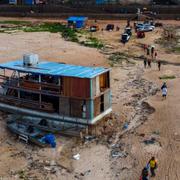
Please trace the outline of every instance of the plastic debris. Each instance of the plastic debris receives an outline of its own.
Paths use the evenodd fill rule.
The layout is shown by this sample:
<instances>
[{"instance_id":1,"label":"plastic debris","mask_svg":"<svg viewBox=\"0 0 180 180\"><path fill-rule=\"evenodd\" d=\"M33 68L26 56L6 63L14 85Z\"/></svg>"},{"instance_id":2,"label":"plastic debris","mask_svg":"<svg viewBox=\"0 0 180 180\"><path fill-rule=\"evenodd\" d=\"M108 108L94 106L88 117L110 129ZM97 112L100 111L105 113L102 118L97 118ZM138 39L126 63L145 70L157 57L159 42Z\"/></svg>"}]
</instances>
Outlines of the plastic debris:
<instances>
[{"instance_id":1,"label":"plastic debris","mask_svg":"<svg viewBox=\"0 0 180 180\"><path fill-rule=\"evenodd\" d=\"M48 134L44 136L40 139L40 141L51 145L52 148L55 148L56 146L56 139L54 135L52 134Z\"/></svg>"},{"instance_id":2,"label":"plastic debris","mask_svg":"<svg viewBox=\"0 0 180 180\"><path fill-rule=\"evenodd\" d=\"M73 157L75 160L79 160L80 158L80 154L79 153L75 155L73 155Z\"/></svg>"},{"instance_id":3,"label":"plastic debris","mask_svg":"<svg viewBox=\"0 0 180 180\"><path fill-rule=\"evenodd\" d=\"M85 176L90 174L91 170L89 170L85 171L85 172L80 174L81 176Z\"/></svg>"},{"instance_id":4,"label":"plastic debris","mask_svg":"<svg viewBox=\"0 0 180 180\"><path fill-rule=\"evenodd\" d=\"M90 141L95 139L97 137L93 136L86 136L84 137L85 141Z\"/></svg>"},{"instance_id":5,"label":"plastic debris","mask_svg":"<svg viewBox=\"0 0 180 180\"><path fill-rule=\"evenodd\" d=\"M156 139L152 137L153 138L149 139L143 141L146 145L153 144L156 142Z\"/></svg>"},{"instance_id":6,"label":"plastic debris","mask_svg":"<svg viewBox=\"0 0 180 180\"><path fill-rule=\"evenodd\" d=\"M128 123L125 123L123 126L123 130L126 130L128 127Z\"/></svg>"},{"instance_id":7,"label":"plastic debris","mask_svg":"<svg viewBox=\"0 0 180 180\"><path fill-rule=\"evenodd\" d=\"M120 158L127 157L127 153L125 152L116 151L112 151L111 154L112 158L117 157L122 157Z\"/></svg>"}]
</instances>

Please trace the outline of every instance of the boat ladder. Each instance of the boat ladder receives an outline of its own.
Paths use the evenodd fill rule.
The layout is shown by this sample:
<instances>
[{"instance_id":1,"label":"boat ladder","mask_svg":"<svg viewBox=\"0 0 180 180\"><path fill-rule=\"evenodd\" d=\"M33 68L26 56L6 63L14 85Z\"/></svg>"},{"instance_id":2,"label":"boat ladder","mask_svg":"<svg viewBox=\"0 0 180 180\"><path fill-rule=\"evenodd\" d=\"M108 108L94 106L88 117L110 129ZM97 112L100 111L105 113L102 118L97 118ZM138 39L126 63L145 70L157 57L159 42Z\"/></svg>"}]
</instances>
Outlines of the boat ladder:
<instances>
[{"instance_id":1,"label":"boat ladder","mask_svg":"<svg viewBox=\"0 0 180 180\"><path fill-rule=\"evenodd\" d=\"M21 140L25 142L26 143L28 143L28 136L23 134L20 134L19 136L19 140Z\"/></svg>"}]
</instances>

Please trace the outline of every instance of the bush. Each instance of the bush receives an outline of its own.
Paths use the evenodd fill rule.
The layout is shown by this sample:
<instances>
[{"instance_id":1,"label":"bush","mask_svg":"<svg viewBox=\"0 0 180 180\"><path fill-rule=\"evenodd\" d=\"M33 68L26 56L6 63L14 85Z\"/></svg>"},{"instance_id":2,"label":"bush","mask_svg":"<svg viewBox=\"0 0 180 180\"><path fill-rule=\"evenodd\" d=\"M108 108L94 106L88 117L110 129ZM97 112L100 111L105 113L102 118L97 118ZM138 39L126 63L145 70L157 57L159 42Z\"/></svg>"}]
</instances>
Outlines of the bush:
<instances>
[{"instance_id":1,"label":"bush","mask_svg":"<svg viewBox=\"0 0 180 180\"><path fill-rule=\"evenodd\" d=\"M162 75L164 76L160 76L159 79L163 79L164 80L169 79L173 79L177 78L173 75Z\"/></svg>"},{"instance_id":2,"label":"bush","mask_svg":"<svg viewBox=\"0 0 180 180\"><path fill-rule=\"evenodd\" d=\"M98 48L99 49L104 47L103 43L96 38L94 37L90 37L86 40L88 41L84 41L80 43L82 44L89 47Z\"/></svg>"}]
</instances>

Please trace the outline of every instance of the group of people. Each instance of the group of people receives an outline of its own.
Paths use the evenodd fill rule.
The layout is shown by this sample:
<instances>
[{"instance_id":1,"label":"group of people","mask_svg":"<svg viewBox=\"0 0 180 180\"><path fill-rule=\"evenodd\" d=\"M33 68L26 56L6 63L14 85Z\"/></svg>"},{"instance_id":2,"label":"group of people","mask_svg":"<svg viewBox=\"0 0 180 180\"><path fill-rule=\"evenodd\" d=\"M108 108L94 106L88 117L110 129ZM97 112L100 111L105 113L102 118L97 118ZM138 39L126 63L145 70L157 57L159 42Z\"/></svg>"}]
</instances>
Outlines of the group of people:
<instances>
[{"instance_id":1,"label":"group of people","mask_svg":"<svg viewBox=\"0 0 180 180\"><path fill-rule=\"evenodd\" d=\"M149 174L149 170L151 174L151 177L155 177L156 173L155 175L155 171L157 168L157 162L155 158L156 157L152 157L149 161L147 165L143 169L141 173L140 180L149 180L150 175ZM148 46L144 45L144 51L145 51L147 56L150 56L150 54L152 58L150 59L151 58L144 59L144 67L146 68L148 64L148 67L151 67L151 63L153 59L157 60L157 52L155 52L154 46ZM161 87L162 94L162 98L165 99L166 99L167 93L167 85L165 81ZM161 61L157 61L159 72L161 68Z\"/></svg>"},{"instance_id":2,"label":"group of people","mask_svg":"<svg viewBox=\"0 0 180 180\"><path fill-rule=\"evenodd\" d=\"M147 166L143 168L140 178L140 180L149 180L149 175L150 177L149 172L150 170L151 176L151 177L155 177L156 173L155 175L155 171L157 168L157 159L156 161L155 157L152 157L149 161L147 165L145 165Z\"/></svg>"},{"instance_id":3,"label":"group of people","mask_svg":"<svg viewBox=\"0 0 180 180\"><path fill-rule=\"evenodd\" d=\"M144 67L145 69L148 65L149 68L151 68L151 61L152 63L151 59L144 59ZM161 60L157 61L158 69L160 72L161 66L161 61L159 61Z\"/></svg>"},{"instance_id":4,"label":"group of people","mask_svg":"<svg viewBox=\"0 0 180 180\"><path fill-rule=\"evenodd\" d=\"M152 58L151 59L149 58L145 58L144 61L144 67L145 69L148 65L149 68L151 68L151 63L153 59L157 60L157 52L155 51L155 47L153 46L148 45L148 47L145 43L144 45L144 51L145 51L147 56L150 55L151 55ZM161 86L162 94L163 99L166 99L167 93L167 87L166 83L163 83L162 88ZM161 67L161 62L159 59L157 62L159 71L160 71Z\"/></svg>"},{"instance_id":5,"label":"group of people","mask_svg":"<svg viewBox=\"0 0 180 180\"><path fill-rule=\"evenodd\" d=\"M148 65L149 68L151 68L151 64L153 60L157 60L157 51L155 51L155 47L153 46L148 45L144 44L144 48L143 46L144 50L145 54L146 53L147 58L144 59L144 67L145 69ZM161 67L161 62L159 59L157 62L159 71L160 71ZM151 57L148 57L149 56Z\"/></svg>"},{"instance_id":6,"label":"group of people","mask_svg":"<svg viewBox=\"0 0 180 180\"><path fill-rule=\"evenodd\" d=\"M151 56L151 57L156 59L157 55L157 51L156 53L155 48L154 46L144 44L144 53L145 51L147 56Z\"/></svg>"}]
</instances>

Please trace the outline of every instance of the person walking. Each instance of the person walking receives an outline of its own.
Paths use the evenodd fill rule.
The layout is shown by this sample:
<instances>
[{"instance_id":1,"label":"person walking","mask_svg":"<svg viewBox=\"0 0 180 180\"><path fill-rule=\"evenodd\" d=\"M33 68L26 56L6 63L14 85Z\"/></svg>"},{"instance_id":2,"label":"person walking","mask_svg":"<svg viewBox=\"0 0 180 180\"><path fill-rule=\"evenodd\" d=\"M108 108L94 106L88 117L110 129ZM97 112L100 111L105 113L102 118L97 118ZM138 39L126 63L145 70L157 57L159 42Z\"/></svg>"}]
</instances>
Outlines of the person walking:
<instances>
[{"instance_id":1,"label":"person walking","mask_svg":"<svg viewBox=\"0 0 180 180\"><path fill-rule=\"evenodd\" d=\"M120 30L119 26L116 26L116 31L119 31Z\"/></svg>"},{"instance_id":2,"label":"person walking","mask_svg":"<svg viewBox=\"0 0 180 180\"><path fill-rule=\"evenodd\" d=\"M155 52L154 57L155 55L155 61L157 58L157 52Z\"/></svg>"},{"instance_id":3,"label":"person walking","mask_svg":"<svg viewBox=\"0 0 180 180\"><path fill-rule=\"evenodd\" d=\"M151 68L151 59L148 59L148 67Z\"/></svg>"},{"instance_id":4,"label":"person walking","mask_svg":"<svg viewBox=\"0 0 180 180\"><path fill-rule=\"evenodd\" d=\"M146 51L147 47L147 45L145 44L143 45L144 53Z\"/></svg>"},{"instance_id":5,"label":"person walking","mask_svg":"<svg viewBox=\"0 0 180 180\"><path fill-rule=\"evenodd\" d=\"M151 49L151 56L153 59L154 55L154 46L152 46Z\"/></svg>"},{"instance_id":6,"label":"person walking","mask_svg":"<svg viewBox=\"0 0 180 180\"><path fill-rule=\"evenodd\" d=\"M158 68L160 72L161 66L161 61L159 59L158 64Z\"/></svg>"},{"instance_id":7,"label":"person walking","mask_svg":"<svg viewBox=\"0 0 180 180\"><path fill-rule=\"evenodd\" d=\"M151 48L147 47L147 55L150 55L150 49Z\"/></svg>"},{"instance_id":8,"label":"person walking","mask_svg":"<svg viewBox=\"0 0 180 180\"><path fill-rule=\"evenodd\" d=\"M161 87L161 89L166 88L167 88L167 85L165 81Z\"/></svg>"},{"instance_id":9,"label":"person walking","mask_svg":"<svg viewBox=\"0 0 180 180\"><path fill-rule=\"evenodd\" d=\"M164 82L161 88L162 92L162 95L163 99L166 99L167 93L167 86L165 82Z\"/></svg>"},{"instance_id":10,"label":"person walking","mask_svg":"<svg viewBox=\"0 0 180 180\"><path fill-rule=\"evenodd\" d=\"M148 180L148 175L149 175L147 167L144 167L141 174L140 180Z\"/></svg>"},{"instance_id":11,"label":"person walking","mask_svg":"<svg viewBox=\"0 0 180 180\"><path fill-rule=\"evenodd\" d=\"M151 177L155 177L156 173L155 175L155 169L157 169L157 162L155 158L156 157L152 157L149 162L150 169L151 175Z\"/></svg>"},{"instance_id":12,"label":"person walking","mask_svg":"<svg viewBox=\"0 0 180 180\"><path fill-rule=\"evenodd\" d=\"M147 64L147 60L145 58L144 60L144 68L146 68Z\"/></svg>"}]
</instances>

